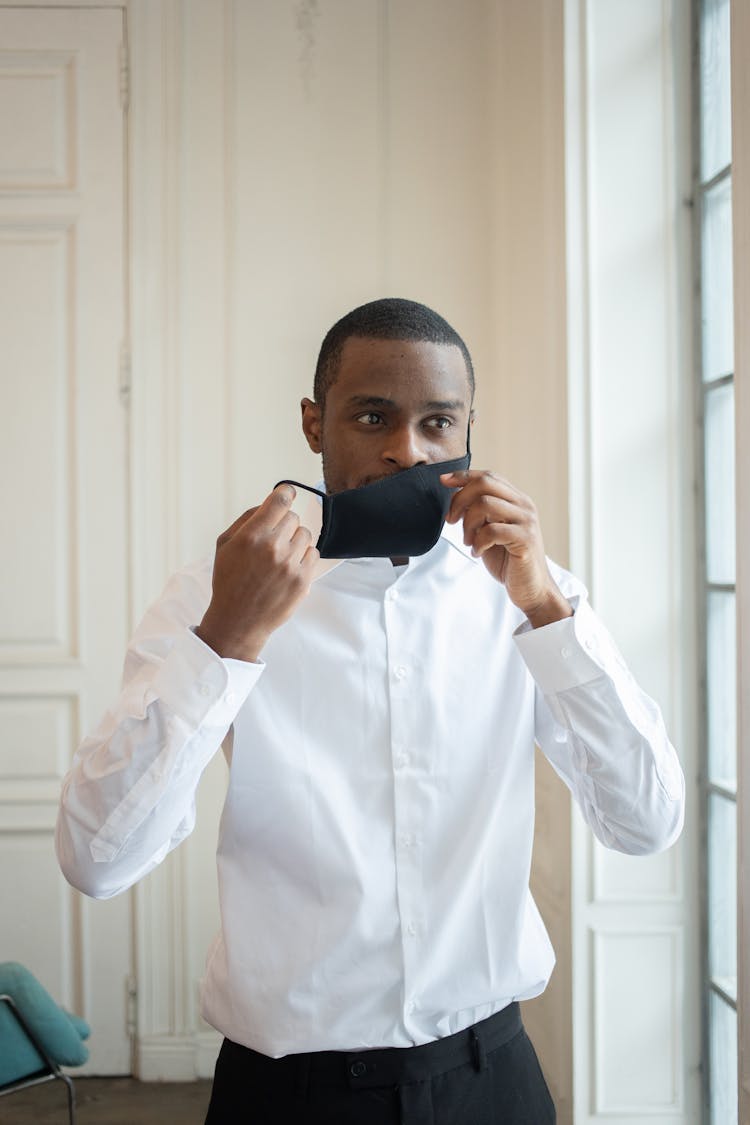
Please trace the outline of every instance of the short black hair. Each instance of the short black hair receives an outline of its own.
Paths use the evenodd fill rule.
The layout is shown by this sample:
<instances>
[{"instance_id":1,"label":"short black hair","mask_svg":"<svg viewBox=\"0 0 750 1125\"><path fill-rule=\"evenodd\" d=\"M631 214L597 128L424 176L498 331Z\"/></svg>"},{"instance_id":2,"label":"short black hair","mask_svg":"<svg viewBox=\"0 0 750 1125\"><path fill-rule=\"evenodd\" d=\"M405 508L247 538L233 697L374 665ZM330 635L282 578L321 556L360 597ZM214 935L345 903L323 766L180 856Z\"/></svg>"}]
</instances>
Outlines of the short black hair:
<instances>
[{"instance_id":1,"label":"short black hair","mask_svg":"<svg viewBox=\"0 0 750 1125\"><path fill-rule=\"evenodd\" d=\"M333 325L324 338L319 353L314 379L314 400L323 407L327 392L337 378L342 351L346 340L353 337L392 340L424 341L442 345L452 345L459 348L465 360L471 397L473 401L475 383L473 365L467 346L461 337L443 317L423 304L402 298L383 298L362 305L349 312Z\"/></svg>"}]
</instances>

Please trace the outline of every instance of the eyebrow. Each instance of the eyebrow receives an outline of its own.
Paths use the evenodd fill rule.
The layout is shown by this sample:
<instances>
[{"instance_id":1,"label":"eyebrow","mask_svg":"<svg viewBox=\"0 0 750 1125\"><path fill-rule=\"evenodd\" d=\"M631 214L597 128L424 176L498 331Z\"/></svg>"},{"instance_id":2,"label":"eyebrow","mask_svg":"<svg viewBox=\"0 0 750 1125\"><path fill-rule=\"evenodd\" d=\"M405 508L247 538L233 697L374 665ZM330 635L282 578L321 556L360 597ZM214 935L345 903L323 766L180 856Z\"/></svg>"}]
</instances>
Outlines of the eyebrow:
<instances>
[{"instance_id":1,"label":"eyebrow","mask_svg":"<svg viewBox=\"0 0 750 1125\"><path fill-rule=\"evenodd\" d=\"M361 395L354 395L349 400L350 405L365 407L382 407L398 409L398 404L393 400L381 396ZM463 400L435 400L420 404L420 409L427 411L455 411L461 409L464 405Z\"/></svg>"}]
</instances>

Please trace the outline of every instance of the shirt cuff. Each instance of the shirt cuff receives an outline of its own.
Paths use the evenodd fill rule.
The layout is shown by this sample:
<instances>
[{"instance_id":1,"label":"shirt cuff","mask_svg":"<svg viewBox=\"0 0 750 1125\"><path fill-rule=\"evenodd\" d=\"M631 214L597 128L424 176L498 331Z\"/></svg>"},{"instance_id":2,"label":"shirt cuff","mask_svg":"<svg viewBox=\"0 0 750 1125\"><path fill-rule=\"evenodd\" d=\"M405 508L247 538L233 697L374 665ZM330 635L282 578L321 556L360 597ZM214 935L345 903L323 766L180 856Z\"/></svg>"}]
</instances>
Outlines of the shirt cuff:
<instances>
[{"instance_id":1,"label":"shirt cuff","mask_svg":"<svg viewBox=\"0 0 750 1125\"><path fill-rule=\"evenodd\" d=\"M605 674L612 675L616 664L620 672L624 666L613 642L585 598L572 597L570 601L574 616L534 629L527 620L514 633L515 642L532 676L545 695L553 695L590 683Z\"/></svg>"},{"instance_id":2,"label":"shirt cuff","mask_svg":"<svg viewBox=\"0 0 750 1125\"><path fill-rule=\"evenodd\" d=\"M228 727L233 721L242 705L262 673L264 664L222 658L189 628L177 641L158 672L154 682L154 692L174 714L178 716L190 727L196 729L205 724Z\"/></svg>"}]
</instances>

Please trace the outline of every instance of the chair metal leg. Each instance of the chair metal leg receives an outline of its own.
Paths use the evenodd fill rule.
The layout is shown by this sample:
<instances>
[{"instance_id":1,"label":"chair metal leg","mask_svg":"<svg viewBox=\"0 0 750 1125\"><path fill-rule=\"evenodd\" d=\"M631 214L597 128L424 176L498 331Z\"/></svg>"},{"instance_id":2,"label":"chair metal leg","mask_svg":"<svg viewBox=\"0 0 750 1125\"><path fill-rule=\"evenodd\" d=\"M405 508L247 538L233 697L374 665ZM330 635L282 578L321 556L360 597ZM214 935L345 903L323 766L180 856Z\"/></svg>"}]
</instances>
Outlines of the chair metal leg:
<instances>
[{"instance_id":1,"label":"chair metal leg","mask_svg":"<svg viewBox=\"0 0 750 1125\"><path fill-rule=\"evenodd\" d=\"M62 1072L58 1072L58 1076L66 1084L67 1091L69 1118L69 1125L76 1125L76 1101L74 1084L72 1078L68 1075Z\"/></svg>"}]
</instances>

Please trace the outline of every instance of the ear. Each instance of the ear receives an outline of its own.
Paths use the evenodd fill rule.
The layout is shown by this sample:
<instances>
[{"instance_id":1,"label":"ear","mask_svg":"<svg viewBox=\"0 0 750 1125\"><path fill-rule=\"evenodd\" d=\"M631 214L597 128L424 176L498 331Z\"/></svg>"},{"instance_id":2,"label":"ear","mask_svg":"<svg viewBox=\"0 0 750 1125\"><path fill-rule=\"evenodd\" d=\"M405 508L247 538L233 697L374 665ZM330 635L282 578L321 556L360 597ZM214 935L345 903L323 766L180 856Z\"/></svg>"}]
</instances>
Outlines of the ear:
<instances>
[{"instance_id":1,"label":"ear","mask_svg":"<svg viewBox=\"0 0 750 1125\"><path fill-rule=\"evenodd\" d=\"M312 453L320 454L322 449L321 439L322 421L322 410L320 405L307 398L302 398L301 403L302 429Z\"/></svg>"}]
</instances>

